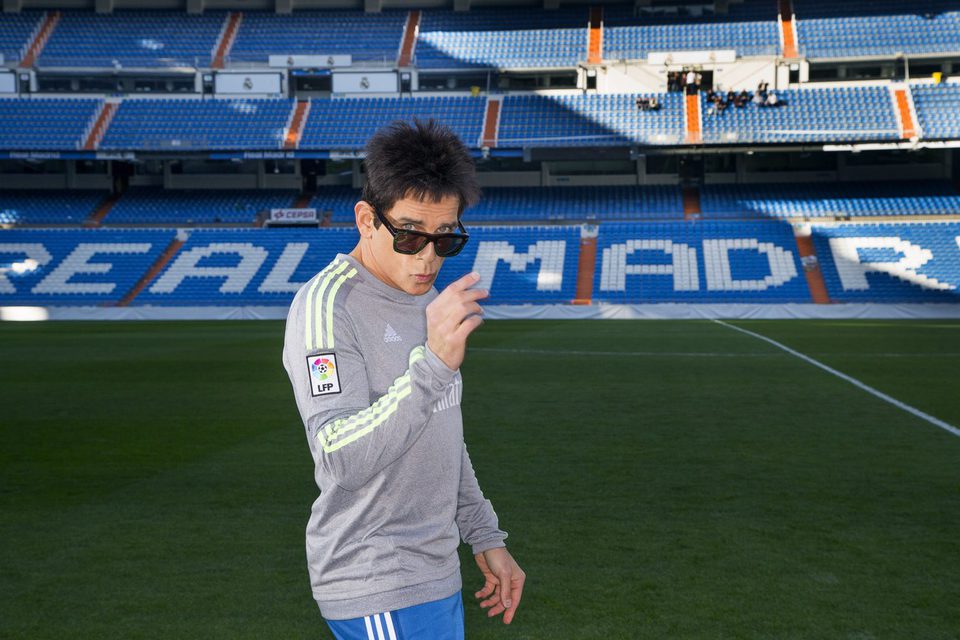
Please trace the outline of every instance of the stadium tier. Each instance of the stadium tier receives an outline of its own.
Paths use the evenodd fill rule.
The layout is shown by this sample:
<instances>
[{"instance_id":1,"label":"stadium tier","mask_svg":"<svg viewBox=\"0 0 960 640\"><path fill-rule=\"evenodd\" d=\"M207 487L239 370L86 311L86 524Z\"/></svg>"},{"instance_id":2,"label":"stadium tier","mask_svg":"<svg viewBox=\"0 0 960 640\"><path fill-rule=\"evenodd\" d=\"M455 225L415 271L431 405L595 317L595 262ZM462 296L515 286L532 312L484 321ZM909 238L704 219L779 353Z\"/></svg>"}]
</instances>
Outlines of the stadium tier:
<instances>
[{"instance_id":1,"label":"stadium tier","mask_svg":"<svg viewBox=\"0 0 960 640\"><path fill-rule=\"evenodd\" d=\"M266 63L270 55L351 55L354 62L395 63L408 12L404 11L388 10L381 13L365 13L361 11L299 11L291 15L280 15L270 12L244 12L229 57L229 62L251 62Z\"/></svg>"},{"instance_id":2,"label":"stadium tier","mask_svg":"<svg viewBox=\"0 0 960 640\"><path fill-rule=\"evenodd\" d=\"M31 36L43 17L43 13L32 11L27 11L16 14L0 14L0 53L5 61L9 62L21 60Z\"/></svg>"},{"instance_id":3,"label":"stadium tier","mask_svg":"<svg viewBox=\"0 0 960 640\"><path fill-rule=\"evenodd\" d=\"M588 4L549 10L477 7L467 13L429 8L421 10L412 64L423 69L575 67L587 58ZM37 62L39 67L103 67L107 68L210 67L231 15L224 11L205 11L201 16L161 10L141 11L119 10L109 14L63 10ZM800 55L812 58L827 58L960 53L960 9L953 0L862 0L840 3L830 0L795 0L793 7ZM644 59L651 53L662 51L733 50L740 56L777 55L782 51L776 0L748 0L729 4L725 12L713 12L708 5L639 7L621 4L603 6L603 58L610 61ZM409 12L401 9L369 14L361 11L301 10L287 16L265 11L235 12L239 20L235 39L225 50L227 64L265 63L270 55L349 55L357 62L392 64L397 60ZM40 12L0 14L0 49L7 60L20 60L45 16Z\"/></svg>"},{"instance_id":4,"label":"stadium tier","mask_svg":"<svg viewBox=\"0 0 960 640\"><path fill-rule=\"evenodd\" d=\"M557 220L626 220L642 218L680 219L683 214L682 192L677 187L663 186L633 187L629 186L578 186L574 187L522 188L485 188L480 203L466 212L467 220L479 222Z\"/></svg>"},{"instance_id":5,"label":"stadium tier","mask_svg":"<svg viewBox=\"0 0 960 640\"><path fill-rule=\"evenodd\" d=\"M43 190L16 190L0 189L0 224L17 225L44 225L51 224L78 225L87 220L101 202L108 196L108 192L92 190L59 191Z\"/></svg>"},{"instance_id":6,"label":"stadium tier","mask_svg":"<svg viewBox=\"0 0 960 640\"><path fill-rule=\"evenodd\" d=\"M100 149L131 150L155 150L178 151L228 149L275 149L280 148L293 106L293 101L284 99L194 100L135 99L122 101L100 145Z\"/></svg>"},{"instance_id":7,"label":"stadium tier","mask_svg":"<svg viewBox=\"0 0 960 640\"><path fill-rule=\"evenodd\" d=\"M586 57L586 30L588 15L586 7L582 7L545 12L535 12L521 8L497 7L461 12L427 10L423 11L414 54L416 67L427 69L452 69L478 67L507 68L529 68L574 67Z\"/></svg>"},{"instance_id":8,"label":"stadium tier","mask_svg":"<svg viewBox=\"0 0 960 640\"><path fill-rule=\"evenodd\" d=\"M681 222L613 223L599 224L592 300L603 303L693 302L702 303L749 302L767 303L812 302L791 226L773 221L720 221L693 223ZM299 286L331 260L336 253L350 251L357 239L356 230L345 227L307 230L278 229L211 229L194 231L132 303L158 306L286 306ZM0 230L0 305L112 305L123 299L177 236L175 230L31 230ZM960 283L960 222L813 225L814 243L831 301L888 302L957 302ZM460 256L448 260L436 285L442 287L469 270L477 270L491 290L490 304L569 303L578 293L580 226L544 226L472 227L470 243Z\"/></svg>"},{"instance_id":9,"label":"stadium tier","mask_svg":"<svg viewBox=\"0 0 960 640\"><path fill-rule=\"evenodd\" d=\"M928 85L913 85L911 88L919 122L924 138L955 138L960 137L960 84L941 84L936 86Z\"/></svg>"},{"instance_id":10,"label":"stadium tier","mask_svg":"<svg viewBox=\"0 0 960 640\"><path fill-rule=\"evenodd\" d=\"M837 2L833 0L793 0L794 13L797 19L797 31L801 55L813 58L888 56L900 52L907 54L960 53L960 7L955 0L913 0L906 2L895 0L856 0L849 2Z\"/></svg>"},{"instance_id":11,"label":"stadium tier","mask_svg":"<svg viewBox=\"0 0 960 640\"><path fill-rule=\"evenodd\" d=\"M841 302L957 302L960 282L960 223L915 223L911 224L884 224L815 226L814 239L818 255L829 255L833 259L821 261L824 279L831 299Z\"/></svg>"},{"instance_id":12,"label":"stadium tier","mask_svg":"<svg viewBox=\"0 0 960 640\"><path fill-rule=\"evenodd\" d=\"M495 151L502 149L560 146L593 146L674 145L686 143L684 100L680 93L621 93L617 94L513 94L502 97ZM297 104L291 99L182 99L130 98L120 101L98 149L138 151L275 150L282 147ZM886 86L861 86L777 91L782 106L770 107L750 103L741 108L731 106L718 113L701 93L702 138L708 144L892 141L901 139L892 94ZM485 97L453 96L405 98L396 97L312 99L297 149L306 150L359 150L377 128L391 121L436 118L451 127L471 149L480 149L487 102ZM104 102L94 99L0 98L0 118L10 125L0 128L0 150L77 150L85 141ZM913 85L917 113L923 138L960 138L960 84ZM656 98L661 108L647 111L635 106L638 97Z\"/></svg>"},{"instance_id":13,"label":"stadium tier","mask_svg":"<svg viewBox=\"0 0 960 640\"><path fill-rule=\"evenodd\" d=\"M633 5L611 5L604 7L604 58L612 60L630 60L645 59L650 53L701 50L735 50L739 56L776 55L780 47L776 2L764 0L748 0L742 3L730 3L725 13L714 13L705 8L700 12L682 7L647 9L638 15Z\"/></svg>"},{"instance_id":14,"label":"stadium tier","mask_svg":"<svg viewBox=\"0 0 960 640\"><path fill-rule=\"evenodd\" d=\"M199 15L189 15L181 11L117 11L111 14L100 14L76 11L64 11L37 61L39 67L114 67L139 68L166 67L210 67L214 51L226 18L226 12L212 11Z\"/></svg>"},{"instance_id":15,"label":"stadium tier","mask_svg":"<svg viewBox=\"0 0 960 640\"><path fill-rule=\"evenodd\" d=\"M275 190L166 190L158 188L133 188L121 197L102 221L106 224L208 223L235 223L252 224L260 213L291 206L297 196L297 191Z\"/></svg>"},{"instance_id":16,"label":"stadium tier","mask_svg":"<svg viewBox=\"0 0 960 640\"><path fill-rule=\"evenodd\" d=\"M79 229L19 230L0 231L0 296L1 304L40 305L73 305L94 306L115 303L133 287L175 237L175 230L83 230Z\"/></svg>"},{"instance_id":17,"label":"stadium tier","mask_svg":"<svg viewBox=\"0 0 960 640\"><path fill-rule=\"evenodd\" d=\"M86 132L91 125L103 101L95 99L14 99L0 99L0 149L9 151L20 150L76 150L83 144Z\"/></svg>"},{"instance_id":18,"label":"stadium tier","mask_svg":"<svg viewBox=\"0 0 960 640\"><path fill-rule=\"evenodd\" d=\"M720 113L708 103L705 94L701 94L703 141L710 143L822 142L843 139L868 140L894 140L899 138L898 126L889 91L886 87L870 86L776 91L780 106L761 106L752 102L741 108L730 106Z\"/></svg>"},{"instance_id":19,"label":"stadium tier","mask_svg":"<svg viewBox=\"0 0 960 640\"><path fill-rule=\"evenodd\" d=\"M526 95L508 95L503 100L499 127L498 146L511 148L558 146L581 146L647 144L674 144L684 141L683 97L678 93L656 94ZM656 97L662 107L657 110L643 111L636 108L636 97Z\"/></svg>"},{"instance_id":20,"label":"stadium tier","mask_svg":"<svg viewBox=\"0 0 960 640\"><path fill-rule=\"evenodd\" d=\"M486 99L479 97L430 97L412 99L376 98L325 100L313 100L299 145L301 149L362 149L369 137L379 128L397 119L411 121L415 118L424 119L434 118L440 120L458 134L468 147L478 148L482 130Z\"/></svg>"},{"instance_id":21,"label":"stadium tier","mask_svg":"<svg viewBox=\"0 0 960 640\"><path fill-rule=\"evenodd\" d=\"M960 210L960 196L952 184L946 181L900 181L896 182L870 182L803 184L737 185L707 185L701 188L701 208L705 217L744 217L748 215L779 218L804 217L878 216L932 215L949 214L956 215Z\"/></svg>"}]
</instances>

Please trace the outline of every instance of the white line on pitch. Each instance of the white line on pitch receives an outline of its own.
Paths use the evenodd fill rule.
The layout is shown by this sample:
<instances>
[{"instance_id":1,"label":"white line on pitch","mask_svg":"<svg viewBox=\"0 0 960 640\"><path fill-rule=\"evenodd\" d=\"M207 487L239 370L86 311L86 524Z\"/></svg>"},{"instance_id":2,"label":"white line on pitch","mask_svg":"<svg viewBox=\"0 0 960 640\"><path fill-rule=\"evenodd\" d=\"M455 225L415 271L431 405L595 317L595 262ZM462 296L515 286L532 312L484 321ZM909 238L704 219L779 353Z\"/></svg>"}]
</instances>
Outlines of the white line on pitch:
<instances>
[{"instance_id":1,"label":"white line on pitch","mask_svg":"<svg viewBox=\"0 0 960 640\"><path fill-rule=\"evenodd\" d=\"M922 411L904 403L858 380L785 345L761 334L714 319L713 322L768 343L831 374L844 380L884 401L955 435L960 437L960 429Z\"/></svg>"}]
</instances>

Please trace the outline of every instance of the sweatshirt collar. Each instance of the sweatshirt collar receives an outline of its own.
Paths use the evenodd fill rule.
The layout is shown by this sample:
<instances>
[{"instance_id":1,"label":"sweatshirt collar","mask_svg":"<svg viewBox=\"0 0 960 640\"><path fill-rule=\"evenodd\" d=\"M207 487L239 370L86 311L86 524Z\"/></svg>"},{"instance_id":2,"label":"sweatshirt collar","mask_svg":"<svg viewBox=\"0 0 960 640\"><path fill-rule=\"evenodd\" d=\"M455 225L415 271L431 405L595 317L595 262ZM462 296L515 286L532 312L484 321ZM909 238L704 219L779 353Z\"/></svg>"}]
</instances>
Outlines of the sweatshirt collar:
<instances>
[{"instance_id":1,"label":"sweatshirt collar","mask_svg":"<svg viewBox=\"0 0 960 640\"><path fill-rule=\"evenodd\" d=\"M356 268L364 283L371 287L378 293L392 300L403 304L407 304L425 306L435 297L436 290L432 287L430 292L419 296L412 295L388 285L366 269L362 264L351 255L341 253L337 255L337 260L342 260L346 261L355 268Z\"/></svg>"}]
</instances>

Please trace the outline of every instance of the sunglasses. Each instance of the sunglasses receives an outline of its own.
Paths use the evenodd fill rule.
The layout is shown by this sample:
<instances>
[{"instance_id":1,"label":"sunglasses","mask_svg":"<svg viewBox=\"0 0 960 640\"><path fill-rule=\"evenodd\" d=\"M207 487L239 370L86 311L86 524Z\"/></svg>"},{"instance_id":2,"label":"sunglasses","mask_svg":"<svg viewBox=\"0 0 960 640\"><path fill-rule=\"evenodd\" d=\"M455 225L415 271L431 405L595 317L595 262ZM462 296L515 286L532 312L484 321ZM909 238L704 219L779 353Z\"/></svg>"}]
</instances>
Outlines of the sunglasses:
<instances>
[{"instance_id":1,"label":"sunglasses","mask_svg":"<svg viewBox=\"0 0 960 640\"><path fill-rule=\"evenodd\" d=\"M394 251L401 254L414 255L423 250L429 243L433 241L436 254L440 257L451 257L457 255L465 246L469 238L462 224L458 219L458 227L462 233L428 233L419 231L395 228L376 208L372 207L376 216L392 235Z\"/></svg>"}]
</instances>

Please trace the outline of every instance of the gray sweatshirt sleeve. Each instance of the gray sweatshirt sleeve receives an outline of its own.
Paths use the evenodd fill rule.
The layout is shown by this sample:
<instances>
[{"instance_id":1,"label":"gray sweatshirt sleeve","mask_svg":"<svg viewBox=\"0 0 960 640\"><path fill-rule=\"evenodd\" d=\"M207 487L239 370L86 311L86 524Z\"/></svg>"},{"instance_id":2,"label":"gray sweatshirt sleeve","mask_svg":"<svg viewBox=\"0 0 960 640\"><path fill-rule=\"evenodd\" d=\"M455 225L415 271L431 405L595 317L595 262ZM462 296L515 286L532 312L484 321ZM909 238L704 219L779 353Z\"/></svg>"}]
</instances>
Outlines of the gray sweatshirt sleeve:
<instances>
[{"instance_id":1,"label":"gray sweatshirt sleeve","mask_svg":"<svg viewBox=\"0 0 960 640\"><path fill-rule=\"evenodd\" d=\"M455 375L425 344L414 347L409 354L408 368L397 376L385 394L372 400L363 357L348 315L339 307L334 313L333 331L335 348L311 354L296 340L287 340L284 357L294 388L298 406L305 425L320 478L330 480L350 492L359 489L381 470L396 460L419 438L430 418L433 406ZM340 392L313 396L309 368L310 359L324 357L334 364ZM303 332L302 322L295 330L294 336Z\"/></svg>"},{"instance_id":2,"label":"gray sweatshirt sleeve","mask_svg":"<svg viewBox=\"0 0 960 640\"><path fill-rule=\"evenodd\" d=\"M472 551L475 555L494 548L504 547L507 534L499 529L498 519L489 500L485 498L480 488L465 444L462 451L461 475L456 516L456 521L461 537L465 543L471 545Z\"/></svg>"}]
</instances>

